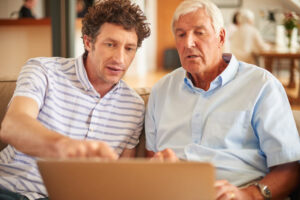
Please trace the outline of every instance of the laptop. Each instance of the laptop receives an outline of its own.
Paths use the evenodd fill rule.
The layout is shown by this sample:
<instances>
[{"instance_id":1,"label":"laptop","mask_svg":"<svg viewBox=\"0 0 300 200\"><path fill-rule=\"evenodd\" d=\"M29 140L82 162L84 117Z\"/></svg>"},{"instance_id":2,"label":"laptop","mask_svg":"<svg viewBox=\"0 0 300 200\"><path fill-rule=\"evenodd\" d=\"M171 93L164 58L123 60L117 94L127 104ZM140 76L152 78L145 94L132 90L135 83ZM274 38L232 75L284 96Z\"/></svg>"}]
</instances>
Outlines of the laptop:
<instances>
[{"instance_id":1,"label":"laptop","mask_svg":"<svg viewBox=\"0 0 300 200\"><path fill-rule=\"evenodd\" d=\"M37 160L38 167L51 200L132 200L209 200L213 200L215 196L213 184L215 180L214 168L210 163L190 162L167 162L151 161L144 159L134 159L111 161L100 159L73 159L67 160L51 159Z\"/></svg>"}]
</instances>

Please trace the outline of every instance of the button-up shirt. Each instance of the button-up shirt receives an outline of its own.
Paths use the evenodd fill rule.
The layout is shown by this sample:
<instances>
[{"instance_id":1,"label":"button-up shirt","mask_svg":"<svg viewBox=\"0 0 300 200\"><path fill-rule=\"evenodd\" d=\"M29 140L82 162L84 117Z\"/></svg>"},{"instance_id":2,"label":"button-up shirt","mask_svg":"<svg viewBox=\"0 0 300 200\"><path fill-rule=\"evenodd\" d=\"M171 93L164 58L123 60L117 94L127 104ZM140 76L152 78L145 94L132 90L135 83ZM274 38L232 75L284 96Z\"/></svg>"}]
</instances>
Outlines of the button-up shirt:
<instances>
[{"instance_id":1,"label":"button-up shirt","mask_svg":"<svg viewBox=\"0 0 300 200\"><path fill-rule=\"evenodd\" d=\"M216 168L216 179L225 179L238 186L266 175L270 167L289 162L300 160L300 141L288 99L282 84L269 72L256 66L237 61L233 55L224 54L223 58L228 64L225 70L211 82L210 88L206 91L194 86L185 69L180 68L172 72L160 80L153 88L150 95L146 114L146 149L156 152L170 147L176 154L181 159L213 163Z\"/></svg>"}]
</instances>

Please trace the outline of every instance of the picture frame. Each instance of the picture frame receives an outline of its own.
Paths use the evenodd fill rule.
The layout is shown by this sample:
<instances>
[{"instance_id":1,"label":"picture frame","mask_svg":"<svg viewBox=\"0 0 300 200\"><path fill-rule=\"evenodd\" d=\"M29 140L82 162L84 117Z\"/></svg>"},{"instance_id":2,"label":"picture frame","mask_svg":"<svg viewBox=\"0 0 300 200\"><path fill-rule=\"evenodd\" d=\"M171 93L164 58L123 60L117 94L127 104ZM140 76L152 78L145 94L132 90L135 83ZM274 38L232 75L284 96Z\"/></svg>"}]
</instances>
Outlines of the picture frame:
<instances>
[{"instance_id":1,"label":"picture frame","mask_svg":"<svg viewBox=\"0 0 300 200\"><path fill-rule=\"evenodd\" d=\"M243 0L212 0L212 2L213 2L220 8L238 8L242 6Z\"/></svg>"}]
</instances>

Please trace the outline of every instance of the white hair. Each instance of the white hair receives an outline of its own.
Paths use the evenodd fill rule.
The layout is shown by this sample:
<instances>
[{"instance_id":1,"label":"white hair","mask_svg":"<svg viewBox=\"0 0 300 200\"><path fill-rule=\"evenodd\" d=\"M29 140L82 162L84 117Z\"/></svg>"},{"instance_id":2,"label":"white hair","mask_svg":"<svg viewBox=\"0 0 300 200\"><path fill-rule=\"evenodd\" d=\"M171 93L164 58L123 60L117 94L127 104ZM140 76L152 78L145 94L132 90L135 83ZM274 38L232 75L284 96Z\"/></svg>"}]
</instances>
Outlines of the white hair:
<instances>
[{"instance_id":1,"label":"white hair","mask_svg":"<svg viewBox=\"0 0 300 200\"><path fill-rule=\"evenodd\" d=\"M254 23L254 19L255 19L254 13L250 10L248 9L242 9L240 10L239 11L239 15L237 16L237 20L238 24L253 23Z\"/></svg>"},{"instance_id":2,"label":"white hair","mask_svg":"<svg viewBox=\"0 0 300 200\"><path fill-rule=\"evenodd\" d=\"M211 19L212 20L212 24L217 36L219 35L221 28L224 28L224 22L222 14L220 10L215 4L208 0L184 0L177 8L173 16L172 23L172 30L174 35L175 33L174 26L175 22L179 19L180 16L193 12L199 9L200 8L204 8Z\"/></svg>"}]
</instances>

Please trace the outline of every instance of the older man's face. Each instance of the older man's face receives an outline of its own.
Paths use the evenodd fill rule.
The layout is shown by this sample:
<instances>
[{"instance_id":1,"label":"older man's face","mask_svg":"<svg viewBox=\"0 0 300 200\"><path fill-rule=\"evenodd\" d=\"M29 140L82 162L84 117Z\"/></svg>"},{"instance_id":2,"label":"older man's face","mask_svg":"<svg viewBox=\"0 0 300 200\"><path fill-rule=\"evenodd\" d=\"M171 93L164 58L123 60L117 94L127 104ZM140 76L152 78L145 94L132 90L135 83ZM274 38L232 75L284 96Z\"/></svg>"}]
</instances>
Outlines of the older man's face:
<instances>
[{"instance_id":1,"label":"older man's face","mask_svg":"<svg viewBox=\"0 0 300 200\"><path fill-rule=\"evenodd\" d=\"M222 47L224 43L225 34L223 30L220 32L219 36L217 36L212 24L211 18L206 13L205 9L200 8L194 12L190 13L180 16L174 25L176 45L180 58L182 65L186 70L192 74L196 74L210 71L215 70L222 57Z\"/></svg>"}]
</instances>

